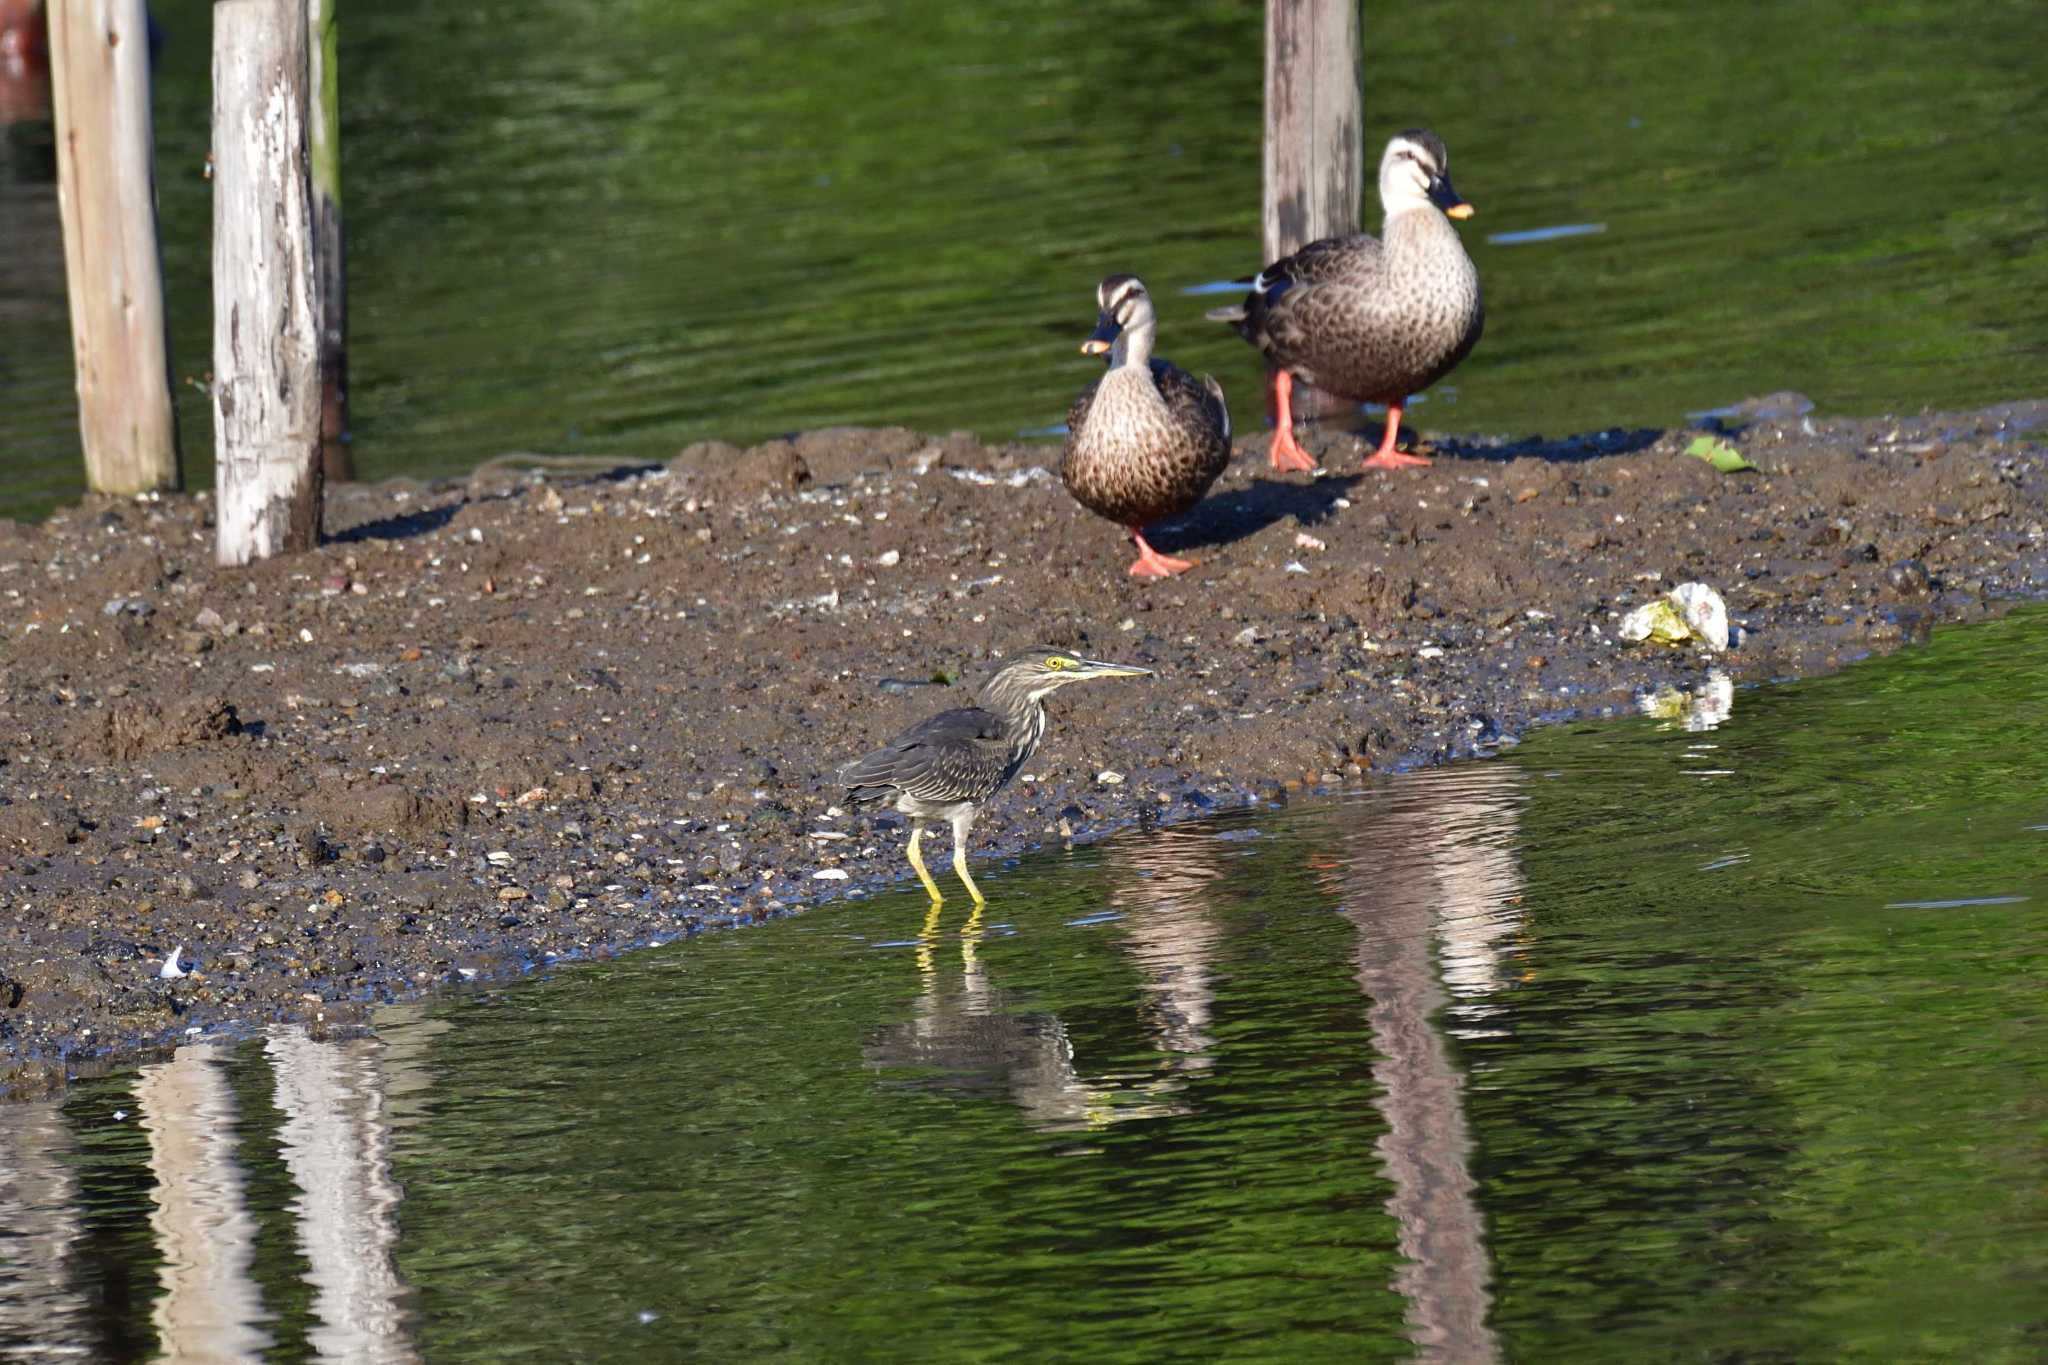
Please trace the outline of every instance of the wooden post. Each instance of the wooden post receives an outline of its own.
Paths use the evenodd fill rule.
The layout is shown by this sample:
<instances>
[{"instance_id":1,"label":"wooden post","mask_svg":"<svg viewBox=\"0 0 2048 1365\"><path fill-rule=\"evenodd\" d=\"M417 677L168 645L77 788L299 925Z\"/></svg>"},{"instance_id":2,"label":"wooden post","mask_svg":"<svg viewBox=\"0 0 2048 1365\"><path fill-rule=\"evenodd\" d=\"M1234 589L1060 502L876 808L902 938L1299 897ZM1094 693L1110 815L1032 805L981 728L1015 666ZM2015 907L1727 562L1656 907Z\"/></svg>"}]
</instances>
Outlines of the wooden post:
<instances>
[{"instance_id":1,"label":"wooden post","mask_svg":"<svg viewBox=\"0 0 2048 1365\"><path fill-rule=\"evenodd\" d=\"M310 87L309 146L319 307L323 472L327 482L348 481L354 477L347 437L347 383L345 234L341 206L339 101L338 88L336 0L308 0Z\"/></svg>"},{"instance_id":2,"label":"wooden post","mask_svg":"<svg viewBox=\"0 0 2048 1365\"><path fill-rule=\"evenodd\" d=\"M321 522L321 397L306 113L309 75L306 0L217 0L213 7L214 341L218 564L237 565L318 544Z\"/></svg>"},{"instance_id":3,"label":"wooden post","mask_svg":"<svg viewBox=\"0 0 2048 1365\"><path fill-rule=\"evenodd\" d=\"M58 0L47 13L59 173L59 199L72 327L81 437L89 487L121 495L179 486L180 469L156 217L147 21L144 0Z\"/></svg>"},{"instance_id":4,"label":"wooden post","mask_svg":"<svg viewBox=\"0 0 2048 1365\"><path fill-rule=\"evenodd\" d=\"M1263 259L1271 262L1321 238L1358 231L1364 173L1360 0L1266 0ZM1350 410L1346 402L1296 382L1291 403L1298 420Z\"/></svg>"}]
</instances>

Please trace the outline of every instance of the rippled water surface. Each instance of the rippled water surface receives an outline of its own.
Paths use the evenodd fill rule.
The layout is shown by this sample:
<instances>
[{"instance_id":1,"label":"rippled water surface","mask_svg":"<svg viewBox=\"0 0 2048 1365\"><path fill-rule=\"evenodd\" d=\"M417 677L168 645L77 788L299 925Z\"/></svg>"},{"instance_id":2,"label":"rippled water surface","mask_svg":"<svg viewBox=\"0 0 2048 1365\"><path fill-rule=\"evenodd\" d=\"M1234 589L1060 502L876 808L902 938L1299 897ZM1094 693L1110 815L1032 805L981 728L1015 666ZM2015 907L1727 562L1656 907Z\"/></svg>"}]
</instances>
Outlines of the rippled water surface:
<instances>
[{"instance_id":1,"label":"rippled water surface","mask_svg":"<svg viewBox=\"0 0 2048 1365\"><path fill-rule=\"evenodd\" d=\"M76 1084L60 1102L0 1105L0 1354L240 1359L1358 1359L2038 1361L2048 1340L2048 861L2048 615L2036 610L1814 683L1735 693L1733 709L1544 731L1499 759L1390 780L1348 796L1140 833L986 872L986 915L899 892L468 997L385 1011L376 1039L316 1042L296 1033L192 1047L136 1073Z\"/></svg>"},{"instance_id":2,"label":"rippled water surface","mask_svg":"<svg viewBox=\"0 0 2048 1365\"><path fill-rule=\"evenodd\" d=\"M1094 281L1113 270L1141 273L1161 301L1163 350L1223 379L1244 430L1262 417L1255 356L1182 291L1257 267L1262 18L1257 3L791 3L591 6L586 0L489 0L461 5L350 6L341 39L357 457L364 473L447 472L511 450L663 457L695 438L751 439L828 423L900 424L1005 437L1058 422L1089 371L1074 350L1092 324ZM1968 406L2040 394L2048 326L2038 302L2048 284L2048 123L2034 6L1975 0L1786 4L1659 3L1411 3L1366 13L1368 141L1422 122L1444 134L1478 216L1465 230L1489 294L1486 340L1414 416L1433 429L1563 433L1623 424L1663 425L1751 394L1797 387L1830 413ZM80 486L61 255L46 128L0 129L0 516L43 510ZM195 378L210 370L207 0L153 0L167 38L158 69L159 180L177 372ZM210 480L210 418L197 388L180 385L188 476Z\"/></svg>"}]
</instances>

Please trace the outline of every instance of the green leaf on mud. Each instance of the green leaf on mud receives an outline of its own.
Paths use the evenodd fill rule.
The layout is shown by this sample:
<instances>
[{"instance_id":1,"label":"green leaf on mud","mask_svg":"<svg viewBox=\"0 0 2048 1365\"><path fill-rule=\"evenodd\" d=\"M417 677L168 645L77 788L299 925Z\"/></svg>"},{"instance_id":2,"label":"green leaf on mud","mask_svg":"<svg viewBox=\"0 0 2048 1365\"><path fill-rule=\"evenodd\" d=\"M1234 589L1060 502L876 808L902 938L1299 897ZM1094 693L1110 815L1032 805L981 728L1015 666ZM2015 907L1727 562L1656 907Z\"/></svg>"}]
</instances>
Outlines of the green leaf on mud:
<instances>
[{"instance_id":1,"label":"green leaf on mud","mask_svg":"<svg viewBox=\"0 0 2048 1365\"><path fill-rule=\"evenodd\" d=\"M1737 448L1722 438L1710 436L1702 436L1693 440L1685 451L1687 455L1707 461L1719 472L1726 473L1757 471L1758 467L1744 458Z\"/></svg>"}]
</instances>

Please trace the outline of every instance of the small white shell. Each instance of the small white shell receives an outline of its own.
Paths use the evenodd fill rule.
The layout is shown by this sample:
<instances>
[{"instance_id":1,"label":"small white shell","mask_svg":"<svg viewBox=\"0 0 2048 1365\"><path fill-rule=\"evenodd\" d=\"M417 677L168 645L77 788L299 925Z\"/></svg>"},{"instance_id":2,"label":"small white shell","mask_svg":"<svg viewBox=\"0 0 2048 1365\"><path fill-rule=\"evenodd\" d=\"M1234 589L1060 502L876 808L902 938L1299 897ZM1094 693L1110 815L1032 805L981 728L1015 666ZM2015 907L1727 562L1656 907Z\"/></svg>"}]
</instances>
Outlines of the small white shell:
<instances>
[{"instance_id":1,"label":"small white shell","mask_svg":"<svg viewBox=\"0 0 2048 1365\"><path fill-rule=\"evenodd\" d=\"M1688 582L1675 587L1668 595L1694 633L1716 651L1726 651L1730 637L1728 615L1724 600L1714 588L1699 582Z\"/></svg>"}]
</instances>

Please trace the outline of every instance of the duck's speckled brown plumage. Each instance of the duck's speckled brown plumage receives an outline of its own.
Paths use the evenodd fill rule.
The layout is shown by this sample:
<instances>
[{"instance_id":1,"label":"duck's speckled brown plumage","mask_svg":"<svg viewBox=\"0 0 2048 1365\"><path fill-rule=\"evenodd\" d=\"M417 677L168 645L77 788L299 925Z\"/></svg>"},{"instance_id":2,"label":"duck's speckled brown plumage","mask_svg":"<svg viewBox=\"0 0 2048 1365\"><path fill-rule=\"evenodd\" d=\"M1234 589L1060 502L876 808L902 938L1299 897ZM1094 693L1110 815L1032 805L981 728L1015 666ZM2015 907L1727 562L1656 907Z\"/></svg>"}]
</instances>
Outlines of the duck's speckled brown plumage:
<instances>
[{"instance_id":1,"label":"duck's speckled brown plumage","mask_svg":"<svg viewBox=\"0 0 2048 1365\"><path fill-rule=\"evenodd\" d=\"M1226 467L1231 452L1228 415L1221 386L1212 378L1198 379L1163 359L1154 358L1143 372L1132 366L1112 371L1080 393L1071 409L1060 476L1071 493L1085 508L1124 527L1142 526L1186 511L1197 503Z\"/></svg>"},{"instance_id":2,"label":"duck's speckled brown plumage","mask_svg":"<svg viewBox=\"0 0 2048 1365\"><path fill-rule=\"evenodd\" d=\"M1383 241L1363 233L1319 240L1261 270L1242 304L1209 315L1230 324L1272 362L1315 387L1358 401L1398 404L1442 379L1473 349L1483 330L1484 310L1478 274L1450 220L1438 206L1417 194L1396 198L1404 183L1389 176L1400 148L1412 149L1448 190L1448 158L1440 139L1425 130L1410 130L1391 141L1381 175L1381 196L1387 210Z\"/></svg>"},{"instance_id":3,"label":"duck's speckled brown plumage","mask_svg":"<svg viewBox=\"0 0 2048 1365\"><path fill-rule=\"evenodd\" d=\"M1211 377L1197 378L1149 352L1156 320L1142 286L1129 276L1111 276L1097 291L1106 308L1098 337L1107 332L1117 335L1110 371L1082 392L1071 408L1060 474L1067 488L1085 508L1124 527L1139 528L1190 509L1203 496L1225 467L1231 454L1229 417L1221 386ZM1111 315L1115 306L1129 316L1120 324Z\"/></svg>"}]
</instances>

